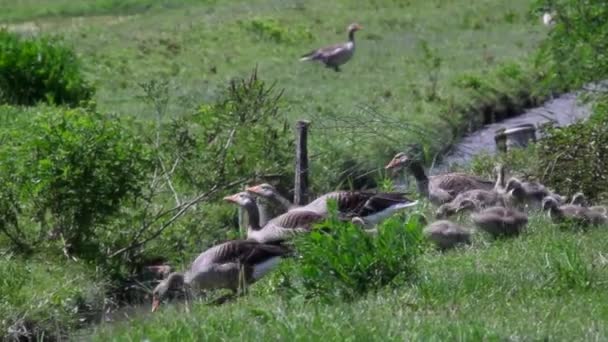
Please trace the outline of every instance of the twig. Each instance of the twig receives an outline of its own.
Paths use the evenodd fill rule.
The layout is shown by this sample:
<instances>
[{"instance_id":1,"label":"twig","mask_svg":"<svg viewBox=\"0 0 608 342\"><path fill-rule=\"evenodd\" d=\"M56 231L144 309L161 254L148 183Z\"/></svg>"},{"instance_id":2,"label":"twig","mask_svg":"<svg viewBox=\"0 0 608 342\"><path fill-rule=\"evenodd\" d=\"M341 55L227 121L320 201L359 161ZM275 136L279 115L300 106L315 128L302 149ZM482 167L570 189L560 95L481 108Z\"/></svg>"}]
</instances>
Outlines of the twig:
<instances>
[{"instance_id":1,"label":"twig","mask_svg":"<svg viewBox=\"0 0 608 342\"><path fill-rule=\"evenodd\" d=\"M138 242L134 242L130 245L110 254L109 257L112 258L121 255L126 252L144 245L150 241L156 238L167 228L180 217L192 206L216 193L221 190L235 186L244 183L247 179L240 179L221 186L215 185L209 190L197 196L193 199L185 203L180 206L178 212L165 222L150 236L143 240Z\"/></svg>"}]
</instances>

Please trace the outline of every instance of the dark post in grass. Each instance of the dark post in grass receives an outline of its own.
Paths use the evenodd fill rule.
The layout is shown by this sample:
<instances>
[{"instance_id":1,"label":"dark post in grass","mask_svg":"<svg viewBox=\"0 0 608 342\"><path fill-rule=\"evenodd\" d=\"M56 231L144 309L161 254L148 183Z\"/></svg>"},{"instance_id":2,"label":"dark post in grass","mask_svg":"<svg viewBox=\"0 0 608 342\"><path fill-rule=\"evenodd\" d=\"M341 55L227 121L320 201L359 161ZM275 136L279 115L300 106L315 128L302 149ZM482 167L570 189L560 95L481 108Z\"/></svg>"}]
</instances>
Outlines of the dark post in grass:
<instances>
[{"instance_id":1,"label":"dark post in grass","mask_svg":"<svg viewBox=\"0 0 608 342\"><path fill-rule=\"evenodd\" d=\"M307 142L308 128L310 121L300 120L296 124L297 135L296 140L296 151L295 174L295 183L294 204L299 205L303 205L307 203L308 177L308 165Z\"/></svg>"}]
</instances>

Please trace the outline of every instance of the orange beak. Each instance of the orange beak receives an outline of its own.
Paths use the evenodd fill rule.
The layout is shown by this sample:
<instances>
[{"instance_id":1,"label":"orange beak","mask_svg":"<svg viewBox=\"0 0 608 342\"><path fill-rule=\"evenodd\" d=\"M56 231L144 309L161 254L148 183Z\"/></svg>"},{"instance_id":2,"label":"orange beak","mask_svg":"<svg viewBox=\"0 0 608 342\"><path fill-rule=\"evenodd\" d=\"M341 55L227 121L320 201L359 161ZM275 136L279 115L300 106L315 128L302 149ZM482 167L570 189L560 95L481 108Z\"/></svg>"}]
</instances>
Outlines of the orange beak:
<instances>
[{"instance_id":1,"label":"orange beak","mask_svg":"<svg viewBox=\"0 0 608 342\"><path fill-rule=\"evenodd\" d=\"M227 196L222 199L229 202L235 202L235 203L237 202L236 195L229 195L231 196Z\"/></svg>"},{"instance_id":2,"label":"orange beak","mask_svg":"<svg viewBox=\"0 0 608 342\"><path fill-rule=\"evenodd\" d=\"M160 305L160 300L158 298L154 297L152 303L152 307L151 312L156 312L158 309Z\"/></svg>"},{"instance_id":3,"label":"orange beak","mask_svg":"<svg viewBox=\"0 0 608 342\"><path fill-rule=\"evenodd\" d=\"M363 26L359 25L357 25L357 29L361 30L362 28L363 30Z\"/></svg>"},{"instance_id":4,"label":"orange beak","mask_svg":"<svg viewBox=\"0 0 608 342\"><path fill-rule=\"evenodd\" d=\"M246 191L249 192L255 193L258 194L260 193L260 186L258 185L257 185L250 187L246 188Z\"/></svg>"}]
</instances>

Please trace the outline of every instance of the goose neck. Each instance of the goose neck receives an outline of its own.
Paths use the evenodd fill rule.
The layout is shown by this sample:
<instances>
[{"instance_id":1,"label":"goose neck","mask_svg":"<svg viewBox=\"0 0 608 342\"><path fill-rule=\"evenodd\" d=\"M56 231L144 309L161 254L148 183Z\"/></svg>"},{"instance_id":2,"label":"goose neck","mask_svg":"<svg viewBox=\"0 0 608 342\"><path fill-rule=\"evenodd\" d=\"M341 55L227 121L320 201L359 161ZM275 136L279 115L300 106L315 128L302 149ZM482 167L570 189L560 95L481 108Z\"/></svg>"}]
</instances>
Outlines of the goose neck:
<instances>
[{"instance_id":1,"label":"goose neck","mask_svg":"<svg viewBox=\"0 0 608 342\"><path fill-rule=\"evenodd\" d=\"M243 206L247 213L248 217L248 229L251 230L259 230L261 229L260 224L260 220L259 209L257 205L254 201L252 201Z\"/></svg>"}]
</instances>

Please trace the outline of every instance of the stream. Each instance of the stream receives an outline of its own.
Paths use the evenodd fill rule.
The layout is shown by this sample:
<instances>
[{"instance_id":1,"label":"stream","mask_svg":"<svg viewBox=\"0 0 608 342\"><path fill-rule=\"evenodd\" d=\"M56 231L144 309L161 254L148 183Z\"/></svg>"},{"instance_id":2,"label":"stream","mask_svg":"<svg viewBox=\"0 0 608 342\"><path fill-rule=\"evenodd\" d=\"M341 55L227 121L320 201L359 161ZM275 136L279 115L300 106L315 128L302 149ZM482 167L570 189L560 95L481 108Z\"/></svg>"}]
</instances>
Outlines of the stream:
<instances>
[{"instance_id":1,"label":"stream","mask_svg":"<svg viewBox=\"0 0 608 342\"><path fill-rule=\"evenodd\" d=\"M442 158L441 162L434 166L431 173L438 173L447 171L457 165L463 165L467 164L472 160L473 156L482 152L490 154L496 153L496 146L494 138L496 129L507 128L523 124L533 124L537 129L536 136L538 138L542 136L538 129L540 125L551 121L560 126L565 126L586 118L591 114L590 106L580 103L577 99L578 93L573 92L560 95L547 101L540 106L526 110L522 114L497 122L485 125L477 130L465 136Z\"/></svg>"}]
</instances>

